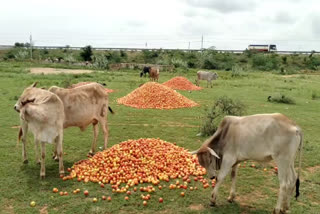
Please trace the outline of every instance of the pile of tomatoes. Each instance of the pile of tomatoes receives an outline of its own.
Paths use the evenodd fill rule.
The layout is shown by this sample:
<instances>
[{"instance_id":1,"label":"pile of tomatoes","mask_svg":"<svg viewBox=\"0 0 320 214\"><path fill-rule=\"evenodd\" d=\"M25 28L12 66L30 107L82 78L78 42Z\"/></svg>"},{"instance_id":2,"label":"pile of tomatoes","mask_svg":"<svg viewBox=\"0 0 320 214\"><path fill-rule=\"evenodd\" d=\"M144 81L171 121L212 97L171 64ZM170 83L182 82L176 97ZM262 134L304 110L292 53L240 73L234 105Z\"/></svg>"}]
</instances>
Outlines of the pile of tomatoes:
<instances>
[{"instance_id":1,"label":"pile of tomatoes","mask_svg":"<svg viewBox=\"0 0 320 214\"><path fill-rule=\"evenodd\" d=\"M177 76L179 77L175 77L164 83L162 84L176 90L201 90L202 88L195 85L186 78L185 77Z\"/></svg>"},{"instance_id":2,"label":"pile of tomatoes","mask_svg":"<svg viewBox=\"0 0 320 214\"><path fill-rule=\"evenodd\" d=\"M146 109L150 108L155 109L166 109L185 108L194 107L200 105L195 102L189 99L170 88L161 84L153 82L149 82L144 84L127 95L117 100L118 103L128 106L141 109Z\"/></svg>"}]
</instances>

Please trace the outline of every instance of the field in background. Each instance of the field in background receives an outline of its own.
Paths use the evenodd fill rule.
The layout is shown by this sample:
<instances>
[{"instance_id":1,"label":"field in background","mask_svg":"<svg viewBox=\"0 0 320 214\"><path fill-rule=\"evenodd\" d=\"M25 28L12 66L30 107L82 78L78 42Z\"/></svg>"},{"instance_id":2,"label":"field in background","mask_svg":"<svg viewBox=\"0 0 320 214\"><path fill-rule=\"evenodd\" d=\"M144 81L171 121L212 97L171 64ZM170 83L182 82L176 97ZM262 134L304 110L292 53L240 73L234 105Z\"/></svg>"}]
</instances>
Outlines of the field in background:
<instances>
[{"instance_id":1,"label":"field in background","mask_svg":"<svg viewBox=\"0 0 320 214\"><path fill-rule=\"evenodd\" d=\"M256 163L257 169L249 167L250 161L245 167L241 167L238 174L236 203L230 204L226 201L230 188L230 177L226 180L219 190L218 207L213 209L208 206L211 188L204 189L198 184L199 190L191 192L187 190L184 198L180 197L180 190L169 190L168 186L172 182L164 184L168 187L154 193L147 207L143 207L139 192L132 195L129 201L124 200L125 194L113 194L109 185L102 189L98 184L88 183L79 183L75 180L71 181L62 181L58 175L58 163L51 160L52 145L47 145L46 171L48 175L44 181L39 178L40 166L35 164L33 137L29 134L27 147L29 158L29 165L23 165L21 155L21 144L16 148L19 119L18 114L13 110L13 106L25 87L29 86L35 81L39 81L38 87L49 87L53 85L65 87L72 83L84 81L95 81L107 83L106 87L117 91L110 94L110 105L117 114L108 116L110 138L108 147L129 139L148 138L160 138L191 150L198 149L206 137L196 137L202 122L205 109L213 104L216 99L223 95L240 100L247 106L247 114L281 112L295 121L301 126L304 133L304 146L301 183L301 195L298 201L292 199L291 208L291 213L320 213L320 185L319 181L320 171L319 111L320 107L320 91L319 87L320 75L312 75L300 74L292 76L285 76L264 72L244 72L218 71L219 79L214 82L213 88L206 88L200 91L178 91L183 95L199 103L200 107L186 109L164 110L146 110L130 108L116 103L116 99L126 95L149 79L139 77L139 70L125 70L114 72L105 71L83 74L35 75L27 73L29 67L38 67L43 66L30 63L16 63L0 62L0 114L1 122L0 131L1 135L0 152L0 201L1 213L117 213L152 213L156 212L165 213L260 213L270 213L276 203L279 186L277 177L271 168L274 163L262 164ZM85 159L90 147L93 133L89 126L86 131L82 132L77 128L66 129L64 135L64 163L66 168L71 167L74 162ZM175 76L184 76L194 83L197 71L192 69L188 72L160 73L160 83L164 82ZM267 102L267 96L282 94L294 98L296 104L292 105ZM91 197L85 198L82 194L74 195L70 192L77 188L88 189ZM112 202L101 201L92 204L92 198L97 196L100 200L101 195L112 196ZM69 192L69 196L62 197L52 193L54 186L60 190ZM103 145L102 134L100 130L98 147ZM28 204L33 200L37 202L36 208L31 208ZM159 196L164 198L164 204L157 203ZM202 87L206 87L206 82L201 82ZM267 172L262 171L266 166Z\"/></svg>"}]
</instances>

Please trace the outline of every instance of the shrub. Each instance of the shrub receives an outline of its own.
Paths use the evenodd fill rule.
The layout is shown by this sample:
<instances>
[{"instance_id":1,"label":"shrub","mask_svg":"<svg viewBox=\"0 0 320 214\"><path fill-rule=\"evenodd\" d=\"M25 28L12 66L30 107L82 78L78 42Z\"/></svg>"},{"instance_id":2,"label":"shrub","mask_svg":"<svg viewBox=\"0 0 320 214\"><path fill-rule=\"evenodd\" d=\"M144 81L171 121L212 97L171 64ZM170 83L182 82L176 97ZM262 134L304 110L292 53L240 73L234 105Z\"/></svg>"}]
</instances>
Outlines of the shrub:
<instances>
[{"instance_id":1,"label":"shrub","mask_svg":"<svg viewBox=\"0 0 320 214\"><path fill-rule=\"evenodd\" d=\"M94 55L93 58L93 66L100 69L107 69L108 67L108 62L109 64L108 60L104 54L96 54L98 55Z\"/></svg>"},{"instance_id":2,"label":"shrub","mask_svg":"<svg viewBox=\"0 0 320 214\"><path fill-rule=\"evenodd\" d=\"M252 57L252 66L257 69L262 70L268 71L278 69L279 65L279 60L276 55L267 55L269 56L262 54L257 54Z\"/></svg>"},{"instance_id":3,"label":"shrub","mask_svg":"<svg viewBox=\"0 0 320 214\"><path fill-rule=\"evenodd\" d=\"M175 66L175 68L180 68L187 69L188 67L187 62L181 59L178 59L174 58L172 59L171 60L171 64Z\"/></svg>"},{"instance_id":4,"label":"shrub","mask_svg":"<svg viewBox=\"0 0 320 214\"><path fill-rule=\"evenodd\" d=\"M91 45L87 46L81 49L82 51L80 54L81 58L85 61L92 61L92 57L93 53L92 51L92 47L90 46Z\"/></svg>"},{"instance_id":5,"label":"shrub","mask_svg":"<svg viewBox=\"0 0 320 214\"><path fill-rule=\"evenodd\" d=\"M236 65L232 67L232 71L231 76L233 78L242 77L244 76L243 71L243 70L240 66Z\"/></svg>"},{"instance_id":6,"label":"shrub","mask_svg":"<svg viewBox=\"0 0 320 214\"><path fill-rule=\"evenodd\" d=\"M268 99L269 102L281 103L288 104L296 104L295 100L292 98L286 95L282 94L278 94L274 96L269 96Z\"/></svg>"},{"instance_id":7,"label":"shrub","mask_svg":"<svg viewBox=\"0 0 320 214\"><path fill-rule=\"evenodd\" d=\"M319 99L320 98L320 94L318 92L314 91L312 91L312 96L311 94L312 100Z\"/></svg>"},{"instance_id":8,"label":"shrub","mask_svg":"<svg viewBox=\"0 0 320 214\"><path fill-rule=\"evenodd\" d=\"M200 129L201 135L206 136L210 136L214 134L214 133L217 129L222 119L227 115L242 116L245 112L245 105L239 101L235 101L229 97L223 96L219 98L218 98L213 105L209 110L207 109L205 113L205 117L204 122L201 128Z\"/></svg>"}]
</instances>

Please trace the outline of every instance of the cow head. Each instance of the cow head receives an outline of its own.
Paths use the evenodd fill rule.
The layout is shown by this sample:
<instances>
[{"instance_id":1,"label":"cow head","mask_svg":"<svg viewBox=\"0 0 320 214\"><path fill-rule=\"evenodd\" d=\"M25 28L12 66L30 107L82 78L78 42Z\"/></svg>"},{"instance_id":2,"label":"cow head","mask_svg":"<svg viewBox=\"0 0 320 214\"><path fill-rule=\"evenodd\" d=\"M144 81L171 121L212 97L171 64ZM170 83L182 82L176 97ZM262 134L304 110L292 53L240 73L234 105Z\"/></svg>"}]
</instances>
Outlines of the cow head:
<instances>
[{"instance_id":1,"label":"cow head","mask_svg":"<svg viewBox=\"0 0 320 214\"><path fill-rule=\"evenodd\" d=\"M207 171L208 175L210 179L213 179L217 177L217 170L221 169L220 168L221 160L214 150L207 146L205 146L196 151L192 152L192 154L197 154L198 160L201 166L203 166Z\"/></svg>"},{"instance_id":2,"label":"cow head","mask_svg":"<svg viewBox=\"0 0 320 214\"><path fill-rule=\"evenodd\" d=\"M35 100L35 98L32 91L34 90L38 82L35 82L30 86L25 89L20 97L14 106L14 110L17 110L15 111L20 112L20 109L28 103L34 102Z\"/></svg>"}]
</instances>

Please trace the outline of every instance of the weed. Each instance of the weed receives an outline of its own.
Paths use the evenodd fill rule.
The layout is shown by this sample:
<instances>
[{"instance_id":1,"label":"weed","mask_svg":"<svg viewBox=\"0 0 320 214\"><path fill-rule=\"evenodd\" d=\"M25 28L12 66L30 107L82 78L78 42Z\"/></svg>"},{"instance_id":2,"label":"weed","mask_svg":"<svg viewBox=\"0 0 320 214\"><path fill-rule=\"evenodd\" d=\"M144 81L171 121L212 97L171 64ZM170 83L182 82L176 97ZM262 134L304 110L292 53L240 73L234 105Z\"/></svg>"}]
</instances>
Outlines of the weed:
<instances>
[{"instance_id":1,"label":"weed","mask_svg":"<svg viewBox=\"0 0 320 214\"><path fill-rule=\"evenodd\" d=\"M232 99L226 96L222 96L217 99L211 108L206 110L204 123L203 124L200 130L202 136L210 136L214 134L214 133L217 129L220 122L223 118L224 116L229 115L240 116L244 114L246 107L243 103L239 101L235 101Z\"/></svg>"},{"instance_id":2,"label":"weed","mask_svg":"<svg viewBox=\"0 0 320 214\"><path fill-rule=\"evenodd\" d=\"M292 98L286 95L282 94L278 94L274 96L269 96L268 99L269 102L281 103L288 104L296 104L295 100Z\"/></svg>"}]
</instances>

